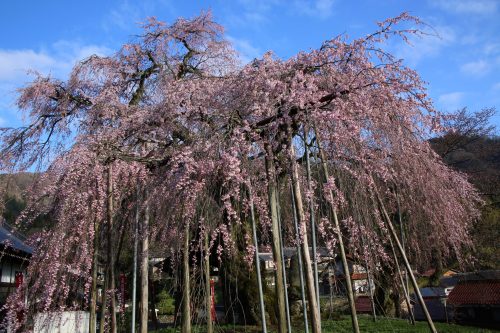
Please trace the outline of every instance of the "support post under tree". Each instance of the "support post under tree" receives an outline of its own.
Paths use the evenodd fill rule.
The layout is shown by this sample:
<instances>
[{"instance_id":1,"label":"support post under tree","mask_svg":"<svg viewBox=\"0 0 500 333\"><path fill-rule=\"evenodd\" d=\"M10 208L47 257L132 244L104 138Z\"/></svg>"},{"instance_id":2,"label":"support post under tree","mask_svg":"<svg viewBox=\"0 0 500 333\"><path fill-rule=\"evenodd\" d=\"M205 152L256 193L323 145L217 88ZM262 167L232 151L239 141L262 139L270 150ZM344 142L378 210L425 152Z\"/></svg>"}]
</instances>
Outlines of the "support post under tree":
<instances>
[{"instance_id":1,"label":"support post under tree","mask_svg":"<svg viewBox=\"0 0 500 333\"><path fill-rule=\"evenodd\" d=\"M96 218L94 221L94 231L93 250L92 273L91 298L90 306L89 331L91 333L96 333L97 318L96 314L97 304L97 295L98 297L97 288L98 266L99 247L98 249L99 243L99 223Z\"/></svg>"},{"instance_id":2,"label":"support post under tree","mask_svg":"<svg viewBox=\"0 0 500 333\"><path fill-rule=\"evenodd\" d=\"M106 267L105 272L101 298L100 318L99 327L99 332L104 332L105 324L106 320L107 304L107 293L109 282L109 267Z\"/></svg>"},{"instance_id":3,"label":"support post under tree","mask_svg":"<svg viewBox=\"0 0 500 333\"><path fill-rule=\"evenodd\" d=\"M116 305L115 289L115 261L113 241L112 233L113 231L113 212L114 208L113 197L113 172L112 163L108 163L108 168L107 198L107 216L108 228L107 232L108 240L108 251L107 253L109 269L109 289L111 290L110 295L110 307L111 329L111 333L117 333Z\"/></svg>"},{"instance_id":4,"label":"support post under tree","mask_svg":"<svg viewBox=\"0 0 500 333\"><path fill-rule=\"evenodd\" d=\"M401 284L402 289L404 296L405 302L408 308L410 319L411 324L415 324L413 320L413 316L411 314L411 304L409 296L409 292L406 290L404 282L399 263L395 249L393 243L393 241L389 238L392 251L394 257L398 275L399 281Z\"/></svg>"},{"instance_id":5,"label":"support post under tree","mask_svg":"<svg viewBox=\"0 0 500 333\"><path fill-rule=\"evenodd\" d=\"M136 208L134 224L134 237L133 260L133 271L132 276L133 274L132 287L132 308L131 329L131 333L135 333L136 327L136 313L137 291L137 266L138 238L138 232L140 217L140 209L139 186L137 186L136 197Z\"/></svg>"},{"instance_id":6,"label":"support post under tree","mask_svg":"<svg viewBox=\"0 0 500 333\"><path fill-rule=\"evenodd\" d=\"M291 134L288 139L290 147L290 161L292 184L294 191L294 198L297 214L297 218L301 233L304 235L301 245L301 249L303 257L305 269L305 279L307 287L307 293L310 310L311 320L311 324L313 333L321 333L321 323L317 301L311 260L309 251L309 247L307 233L307 229L301 192L298 168L295 156L295 151Z\"/></svg>"},{"instance_id":7,"label":"support post under tree","mask_svg":"<svg viewBox=\"0 0 500 333\"><path fill-rule=\"evenodd\" d=\"M183 286L182 309L182 333L191 333L191 320L190 297L190 277L189 254L190 226L189 221L186 221L185 226L184 236L183 257L183 261L182 278Z\"/></svg>"},{"instance_id":8,"label":"support post under tree","mask_svg":"<svg viewBox=\"0 0 500 333\"><path fill-rule=\"evenodd\" d=\"M327 194L331 212L334 220L334 225L339 245L340 254L342 262L346 284L346 286L352 322L353 332L359 333L359 327L355 305L354 295L352 286L351 275L349 269L344 245L336 208L334 204L334 197L331 189ZM316 140L321 161L322 170L326 181L329 179L329 174L324 152L322 149L320 140L319 139L317 131L316 132Z\"/></svg>"},{"instance_id":9,"label":"support post under tree","mask_svg":"<svg viewBox=\"0 0 500 333\"><path fill-rule=\"evenodd\" d=\"M398 218L398 220L400 227L401 245L403 249L403 251L407 251L405 249L405 239L403 223L402 214L401 210L400 205L399 195L396 186L395 192L397 204ZM404 271L404 282L401 282L404 284L403 289L406 295L405 297L409 300L409 288L408 273L406 269ZM410 321L414 326L415 324L414 314L412 309L410 305L408 308L408 316Z\"/></svg>"},{"instance_id":10,"label":"support post under tree","mask_svg":"<svg viewBox=\"0 0 500 333\"><path fill-rule=\"evenodd\" d=\"M304 141L306 161L307 182L308 186L308 190L311 195L309 204L309 208L311 227L311 239L312 245L313 265L314 279L317 297L318 311L321 312L321 308L319 292L319 285L317 257L316 227L315 218L314 203L312 197L312 192L313 190L312 185L312 181L310 161L310 156L309 147L307 141L308 129L304 128Z\"/></svg>"},{"instance_id":11,"label":"support post under tree","mask_svg":"<svg viewBox=\"0 0 500 333\"><path fill-rule=\"evenodd\" d=\"M144 210L144 216L142 220L141 227L141 252L140 275L141 279L140 304L140 333L148 333L149 295L149 289L148 291L149 283L149 217L149 206L147 203ZM145 199L147 200L147 195L145 195Z\"/></svg>"},{"instance_id":12,"label":"support post under tree","mask_svg":"<svg viewBox=\"0 0 500 333\"><path fill-rule=\"evenodd\" d=\"M277 189L276 189L274 160L272 150L270 144L266 144L266 152L265 163L268 186L268 203L270 212L272 239L272 243L271 241L274 262L276 266L275 272L275 292L277 301L278 333L286 333L286 322L285 295L285 290L283 281L283 266L280 236L280 232L278 220L277 205Z\"/></svg>"},{"instance_id":13,"label":"support post under tree","mask_svg":"<svg viewBox=\"0 0 500 333\"><path fill-rule=\"evenodd\" d=\"M293 186L291 186L291 198L294 222L296 239L296 245L298 261L299 269L300 282L301 292L301 298L302 304L305 333L309 333L309 327L307 313L307 308L304 283L303 264L300 243L300 236L298 223L297 218L297 213L295 203L295 198Z\"/></svg>"},{"instance_id":14,"label":"support post under tree","mask_svg":"<svg viewBox=\"0 0 500 333\"><path fill-rule=\"evenodd\" d=\"M405 267L409 274L411 282L418 300L421 306L425 316L428 323L429 328L432 333L437 333L437 331L432 320L422 296L417 282L403 248L400 242L395 229L386 210L378 190L374 186L375 193L380 206L382 210L382 212L390 233L395 242L399 252L403 260Z\"/></svg>"},{"instance_id":15,"label":"support post under tree","mask_svg":"<svg viewBox=\"0 0 500 333\"><path fill-rule=\"evenodd\" d=\"M257 279L258 288L259 296L260 309L262 328L262 333L267 333L267 329L265 311L264 299L262 281L260 266L259 250L258 245L258 241L256 227L255 214L254 209L253 196L252 191L250 186L248 186L249 197L250 215L252 227L253 240L254 244L255 252L255 260Z\"/></svg>"},{"instance_id":16,"label":"support post under tree","mask_svg":"<svg viewBox=\"0 0 500 333\"><path fill-rule=\"evenodd\" d=\"M288 293L287 279L285 263L284 250L283 231L281 221L281 211L279 191L279 183L276 179L277 190L276 193L277 195L278 225L280 233L279 235L280 239L280 248L282 264L283 280L284 287L285 305L286 310L287 328L288 332L291 333L292 331L291 325L290 308Z\"/></svg>"},{"instance_id":17,"label":"support post under tree","mask_svg":"<svg viewBox=\"0 0 500 333\"><path fill-rule=\"evenodd\" d=\"M207 333L213 333L212 310L212 298L211 291L210 268L210 264L209 241L209 237L208 226L205 232L204 243L204 264L205 286L205 303L206 313L207 329Z\"/></svg>"}]
</instances>

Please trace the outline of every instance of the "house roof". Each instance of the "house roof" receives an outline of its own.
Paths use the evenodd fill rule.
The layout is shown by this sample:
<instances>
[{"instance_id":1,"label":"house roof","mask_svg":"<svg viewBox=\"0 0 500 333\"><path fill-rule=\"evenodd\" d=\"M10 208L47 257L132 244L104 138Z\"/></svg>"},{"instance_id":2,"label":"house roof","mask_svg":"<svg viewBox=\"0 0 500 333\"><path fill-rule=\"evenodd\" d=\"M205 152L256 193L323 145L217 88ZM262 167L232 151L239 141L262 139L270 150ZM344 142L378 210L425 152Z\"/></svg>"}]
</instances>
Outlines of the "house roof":
<instances>
[{"instance_id":1,"label":"house roof","mask_svg":"<svg viewBox=\"0 0 500 333\"><path fill-rule=\"evenodd\" d=\"M330 253L330 252L327 248L323 247L318 247L317 250L318 257L323 258L330 258L335 256L335 254ZM283 247L283 256L287 259L288 259L296 255L297 251L297 247ZM273 260L272 257L272 253L270 248L266 248L263 247L259 248L259 256L265 256L266 258L270 255L270 259L266 259L267 260ZM309 247L309 251L311 256L312 256L312 247Z\"/></svg>"},{"instance_id":2,"label":"house roof","mask_svg":"<svg viewBox=\"0 0 500 333\"><path fill-rule=\"evenodd\" d=\"M436 270L435 268L432 268L422 273L421 276L426 277L430 277L435 274Z\"/></svg>"},{"instance_id":3,"label":"house roof","mask_svg":"<svg viewBox=\"0 0 500 333\"><path fill-rule=\"evenodd\" d=\"M368 277L367 273L352 273L351 275L351 279L354 280L364 280L368 278Z\"/></svg>"},{"instance_id":4,"label":"house roof","mask_svg":"<svg viewBox=\"0 0 500 333\"><path fill-rule=\"evenodd\" d=\"M446 297L445 289L441 287L423 287L425 288L420 288L420 290L422 297L426 298L433 298Z\"/></svg>"},{"instance_id":5,"label":"house roof","mask_svg":"<svg viewBox=\"0 0 500 333\"><path fill-rule=\"evenodd\" d=\"M458 306L463 305L500 305L500 280L471 280L459 282L453 289L448 296L448 303Z\"/></svg>"},{"instance_id":6,"label":"house roof","mask_svg":"<svg viewBox=\"0 0 500 333\"><path fill-rule=\"evenodd\" d=\"M33 250L32 248L25 244L23 240L22 241L22 236L17 233L9 226L5 222L0 224L0 245L3 245L4 247L13 249L17 251L22 252L25 254L32 254Z\"/></svg>"}]
</instances>

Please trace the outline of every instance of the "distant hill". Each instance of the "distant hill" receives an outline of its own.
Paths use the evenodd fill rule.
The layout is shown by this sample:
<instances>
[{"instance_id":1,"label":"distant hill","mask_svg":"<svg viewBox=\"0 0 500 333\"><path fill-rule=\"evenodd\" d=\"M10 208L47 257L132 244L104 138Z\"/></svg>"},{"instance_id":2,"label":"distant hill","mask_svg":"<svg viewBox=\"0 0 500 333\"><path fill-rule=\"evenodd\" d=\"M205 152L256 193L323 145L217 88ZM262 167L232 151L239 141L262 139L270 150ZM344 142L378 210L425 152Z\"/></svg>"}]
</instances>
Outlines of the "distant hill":
<instances>
[{"instance_id":1,"label":"distant hill","mask_svg":"<svg viewBox=\"0 0 500 333\"><path fill-rule=\"evenodd\" d=\"M26 192L37 178L39 175L35 173L21 172L23 173L9 174L0 174L0 193L3 199L0 206L1 214L8 224L14 225L17 218L26 206ZM24 226L19 226L19 231L20 231L26 234L30 234L40 228L44 224L41 219L33 225L28 227Z\"/></svg>"},{"instance_id":2,"label":"distant hill","mask_svg":"<svg viewBox=\"0 0 500 333\"><path fill-rule=\"evenodd\" d=\"M482 209L482 218L474 227L472 234L476 248L475 256L478 260L479 268L486 269L500 269L500 249L498 245L500 238L500 136L468 136L452 133L439 138L432 139L431 143L435 151L442 156L444 161L451 167L467 174L469 181L473 183L482 195L486 205Z\"/></svg>"}]
</instances>

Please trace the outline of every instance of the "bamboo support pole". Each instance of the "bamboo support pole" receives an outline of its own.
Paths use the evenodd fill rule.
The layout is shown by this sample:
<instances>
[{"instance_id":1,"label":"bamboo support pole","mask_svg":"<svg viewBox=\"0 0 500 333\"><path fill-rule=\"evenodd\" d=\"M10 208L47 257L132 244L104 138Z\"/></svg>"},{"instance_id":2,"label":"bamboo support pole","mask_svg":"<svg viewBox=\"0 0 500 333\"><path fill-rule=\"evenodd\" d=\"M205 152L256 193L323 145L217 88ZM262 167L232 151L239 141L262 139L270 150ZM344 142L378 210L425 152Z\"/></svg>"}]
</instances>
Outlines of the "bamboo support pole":
<instances>
[{"instance_id":1,"label":"bamboo support pole","mask_svg":"<svg viewBox=\"0 0 500 333\"><path fill-rule=\"evenodd\" d=\"M407 258L404 250L400 242L395 229L386 210L382 200L376 188L374 188L377 199L382 210L383 215L386 221L389 231L397 246L397 248L403 260L405 267L409 274L411 282L418 300L421 306L425 316L428 323L429 329L432 333L437 333L437 331L432 320L422 296L417 282L413 273L411 267Z\"/></svg>"},{"instance_id":2,"label":"bamboo support pole","mask_svg":"<svg viewBox=\"0 0 500 333\"><path fill-rule=\"evenodd\" d=\"M250 213L252 228L253 238L255 250L255 259L257 279L259 295L260 310L262 327L262 332L267 333L267 328L266 321L264 300L261 274L259 253L258 242L256 227L254 207L252 191L250 186L248 187L249 197Z\"/></svg>"}]
</instances>

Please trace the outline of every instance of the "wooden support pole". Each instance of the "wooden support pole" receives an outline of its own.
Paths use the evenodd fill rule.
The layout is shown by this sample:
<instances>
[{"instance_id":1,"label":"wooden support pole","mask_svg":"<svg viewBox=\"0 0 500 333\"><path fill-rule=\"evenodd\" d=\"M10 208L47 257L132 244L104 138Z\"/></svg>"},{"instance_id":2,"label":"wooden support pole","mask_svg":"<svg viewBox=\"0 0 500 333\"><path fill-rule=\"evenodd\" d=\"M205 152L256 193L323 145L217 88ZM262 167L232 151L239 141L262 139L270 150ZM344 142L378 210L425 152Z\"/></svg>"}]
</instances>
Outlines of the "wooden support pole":
<instances>
[{"instance_id":1,"label":"wooden support pole","mask_svg":"<svg viewBox=\"0 0 500 333\"><path fill-rule=\"evenodd\" d=\"M334 197L332 191L330 190L327 195L328 195L328 201L330 205L331 212L334 220L334 225L337 236L344 273L345 277L347 293L348 297L349 305L351 313L351 317L353 332L359 333L359 327L355 305L354 295L352 286L351 275L349 269L346 255L342 236L336 208L333 203L334 201ZM322 149L320 139L316 130L316 140L321 161L324 176L326 181L328 181L329 175L328 169L324 153Z\"/></svg>"},{"instance_id":2,"label":"wooden support pole","mask_svg":"<svg viewBox=\"0 0 500 333\"><path fill-rule=\"evenodd\" d=\"M437 333L437 331L432 320L422 296L417 282L413 273L411 267L397 235L396 231L392 223L381 198L376 187L374 187L374 190L381 209L390 233L396 244L398 250L403 260L406 269L409 274L411 282L418 300L421 306L425 316L428 323L429 329L432 333Z\"/></svg>"},{"instance_id":3,"label":"wooden support pole","mask_svg":"<svg viewBox=\"0 0 500 333\"><path fill-rule=\"evenodd\" d=\"M97 295L98 297L97 288L98 267L99 247L99 223L96 218L94 221L94 230L93 251L92 274L91 297L90 309L89 328L89 333L96 333L97 325L97 311L96 313L97 305Z\"/></svg>"},{"instance_id":4,"label":"wooden support pole","mask_svg":"<svg viewBox=\"0 0 500 333\"><path fill-rule=\"evenodd\" d=\"M293 214L294 222L296 237L296 244L298 260L300 280L301 294L302 305L303 311L303 317L304 321L305 333L309 333L309 329L307 313L307 307L304 282L303 266L301 250L300 243L300 233L297 218L297 213L295 205L295 197L294 193L293 186L291 186L291 198Z\"/></svg>"},{"instance_id":5,"label":"wooden support pole","mask_svg":"<svg viewBox=\"0 0 500 333\"><path fill-rule=\"evenodd\" d=\"M254 207L253 196L252 191L250 186L248 187L249 197L250 215L252 227L253 239L255 250L255 260L257 279L259 295L260 310L262 327L262 332L267 333L267 329L265 311L264 299L262 281L260 266L259 250L256 226Z\"/></svg>"},{"instance_id":6,"label":"wooden support pole","mask_svg":"<svg viewBox=\"0 0 500 333\"><path fill-rule=\"evenodd\" d=\"M141 227L141 251L140 276L141 280L140 285L141 286L140 293L140 333L148 333L149 305L149 217L149 206L147 203L144 210L144 216L142 220ZM148 200L147 199L147 194L144 199Z\"/></svg>"},{"instance_id":7,"label":"wooden support pole","mask_svg":"<svg viewBox=\"0 0 500 333\"><path fill-rule=\"evenodd\" d=\"M409 294L406 289L405 286L403 278L397 257L397 255L394 247L393 242L390 237L390 244L394 258L395 258L395 262L397 269L399 281L401 284L402 289L404 296L405 302L408 308L409 314L411 314L411 304L409 296ZM410 315L410 320L413 325L415 324L413 318L414 317Z\"/></svg>"},{"instance_id":8,"label":"wooden support pole","mask_svg":"<svg viewBox=\"0 0 500 333\"><path fill-rule=\"evenodd\" d=\"M305 217L301 191L297 164L295 156L295 151L292 139L290 136L288 139L290 146L290 160L291 174L295 205L296 209L298 222L301 234L304 236L301 244L301 248L305 269L305 278L307 289L307 297L309 304L311 320L311 324L313 333L321 333L321 321L317 302L312 265L309 250L309 246L307 234L307 227L305 221Z\"/></svg>"},{"instance_id":9,"label":"wooden support pole","mask_svg":"<svg viewBox=\"0 0 500 333\"><path fill-rule=\"evenodd\" d=\"M281 210L279 190L279 184L276 179L276 184L277 188L276 193L278 223L280 242L280 247L282 266L283 283L284 287L285 305L286 313L287 327L287 331L290 333L292 332L290 312L290 308L288 294L287 278L286 269L286 263L284 253L283 229L281 222Z\"/></svg>"},{"instance_id":10,"label":"wooden support pole","mask_svg":"<svg viewBox=\"0 0 500 333\"><path fill-rule=\"evenodd\" d=\"M407 251L405 249L405 240L403 224L402 214L400 206L399 196L398 192L396 187L396 189L395 193L397 202L398 220L400 227L401 245L403 249L403 251ZM409 300L409 288L408 273L405 268L404 273L404 282L402 282L403 286L403 289L405 293L405 297ZM408 308L408 315L409 319L413 326L415 323L414 314L412 309L410 305Z\"/></svg>"},{"instance_id":11,"label":"wooden support pole","mask_svg":"<svg viewBox=\"0 0 500 333\"><path fill-rule=\"evenodd\" d=\"M204 264L205 286L205 303L206 313L207 329L207 333L214 333L213 327L212 316L212 302L211 287L210 272L210 268L209 237L208 228L205 232L204 247L205 256L204 257Z\"/></svg>"},{"instance_id":12,"label":"wooden support pole","mask_svg":"<svg viewBox=\"0 0 500 333\"><path fill-rule=\"evenodd\" d=\"M108 240L108 253L107 251L109 270L109 289L111 290L110 297L110 306L111 328L111 333L116 333L117 331L116 304L115 289L115 261L113 241L113 212L114 208L113 197L113 175L112 162L108 166L108 173L107 196L107 216L108 228L107 232Z\"/></svg>"},{"instance_id":13,"label":"wooden support pole","mask_svg":"<svg viewBox=\"0 0 500 333\"><path fill-rule=\"evenodd\" d=\"M319 292L319 284L317 259L317 250L316 231L315 216L314 205L312 197L309 204L309 208L311 227L311 239L312 245L313 265L313 269L315 286L317 298L318 310L321 313L321 308ZM309 149L307 139L308 132L306 128L304 128L304 141L306 161L307 182L308 186L308 190L311 194L313 190L312 185L312 180L310 162Z\"/></svg>"},{"instance_id":14,"label":"wooden support pole","mask_svg":"<svg viewBox=\"0 0 500 333\"><path fill-rule=\"evenodd\" d=\"M183 285L182 318L182 333L191 333L191 319L190 296L191 296L190 289L190 277L189 254L190 226L190 222L186 221L184 238L183 255L183 262L182 277Z\"/></svg>"},{"instance_id":15,"label":"wooden support pole","mask_svg":"<svg viewBox=\"0 0 500 333\"><path fill-rule=\"evenodd\" d=\"M134 224L134 237L133 260L133 271L132 276L133 274L132 287L132 308L131 329L131 333L135 333L136 327L136 314L137 292L137 268L138 260L137 256L138 248L138 231L140 219L140 199L139 192L140 194L139 186L137 186L136 195L136 208Z\"/></svg>"},{"instance_id":16,"label":"wooden support pole","mask_svg":"<svg viewBox=\"0 0 500 333\"><path fill-rule=\"evenodd\" d=\"M277 196L275 170L271 147L268 143L266 146L266 152L265 163L268 188L268 203L270 214L271 224L272 240L271 244L273 253L273 258L276 266L274 271L275 275L275 291L277 304L278 333L286 333L287 328L286 325L285 290L283 281L283 266L280 236L281 232L279 226L277 208Z\"/></svg>"}]
</instances>

